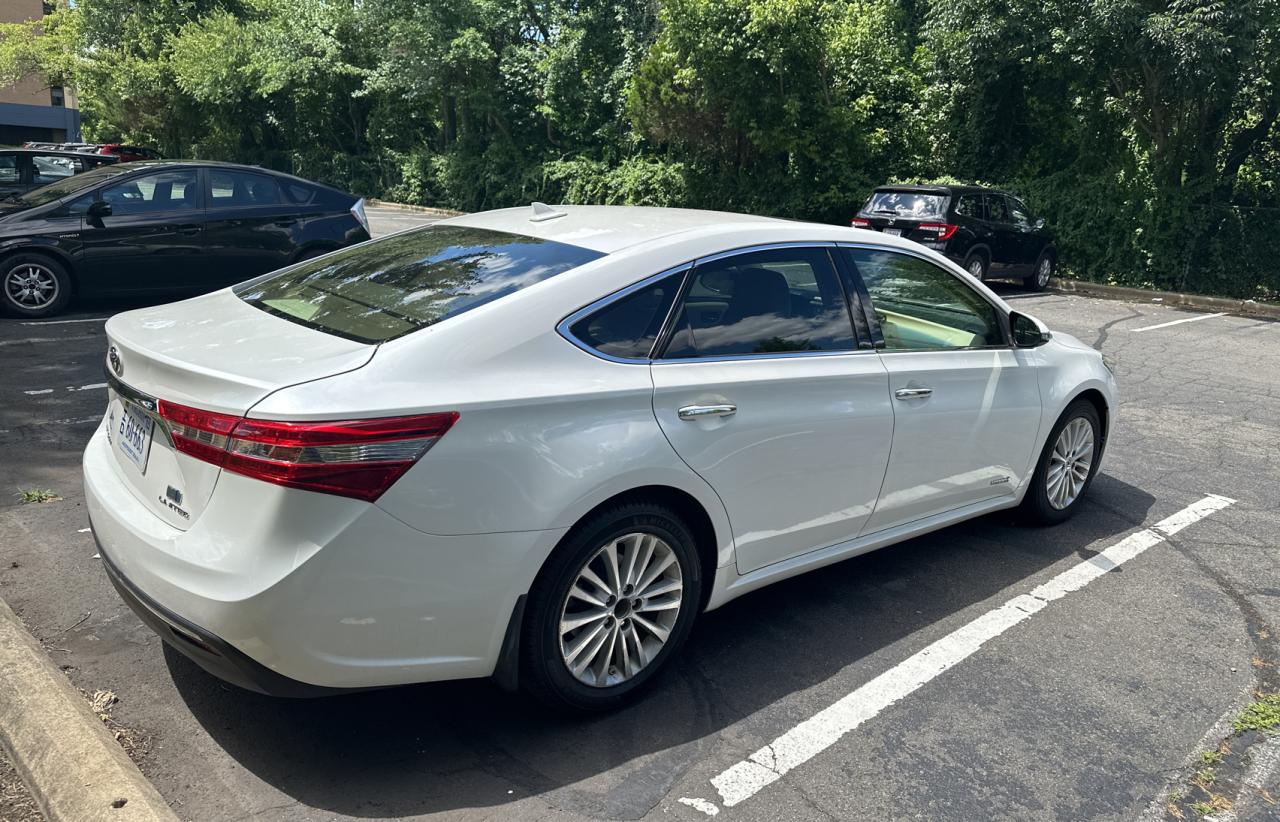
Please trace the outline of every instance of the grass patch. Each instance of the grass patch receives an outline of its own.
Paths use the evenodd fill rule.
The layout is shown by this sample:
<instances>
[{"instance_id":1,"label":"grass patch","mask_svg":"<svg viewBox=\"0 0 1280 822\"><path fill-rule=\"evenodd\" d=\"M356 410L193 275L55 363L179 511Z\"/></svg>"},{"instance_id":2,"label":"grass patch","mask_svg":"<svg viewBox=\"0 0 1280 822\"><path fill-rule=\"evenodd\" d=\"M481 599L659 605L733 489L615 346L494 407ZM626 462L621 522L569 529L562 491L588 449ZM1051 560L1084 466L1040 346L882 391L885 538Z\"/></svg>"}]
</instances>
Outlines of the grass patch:
<instances>
[{"instance_id":1,"label":"grass patch","mask_svg":"<svg viewBox=\"0 0 1280 822\"><path fill-rule=\"evenodd\" d=\"M1280 726L1280 693L1260 694L1258 699L1253 703L1245 708L1233 722L1234 729L1238 732L1253 730L1262 731L1268 731Z\"/></svg>"},{"instance_id":2,"label":"grass patch","mask_svg":"<svg viewBox=\"0 0 1280 822\"><path fill-rule=\"evenodd\" d=\"M23 504L32 503L44 503L59 499L58 495L49 489L19 489L17 495Z\"/></svg>"}]
</instances>

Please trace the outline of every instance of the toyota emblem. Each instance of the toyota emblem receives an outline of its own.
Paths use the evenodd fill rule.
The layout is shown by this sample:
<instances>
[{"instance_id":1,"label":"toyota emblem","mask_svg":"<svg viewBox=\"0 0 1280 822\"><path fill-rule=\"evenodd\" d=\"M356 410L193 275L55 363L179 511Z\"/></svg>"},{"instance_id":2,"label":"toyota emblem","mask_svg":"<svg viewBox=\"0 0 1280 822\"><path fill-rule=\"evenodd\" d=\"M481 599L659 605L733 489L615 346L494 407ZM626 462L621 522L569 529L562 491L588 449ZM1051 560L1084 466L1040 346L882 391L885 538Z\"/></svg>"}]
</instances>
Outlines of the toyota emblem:
<instances>
[{"instance_id":1,"label":"toyota emblem","mask_svg":"<svg viewBox=\"0 0 1280 822\"><path fill-rule=\"evenodd\" d=\"M108 359L112 372L118 377L123 376L123 363L119 353L115 346L110 346L108 354Z\"/></svg>"}]
</instances>

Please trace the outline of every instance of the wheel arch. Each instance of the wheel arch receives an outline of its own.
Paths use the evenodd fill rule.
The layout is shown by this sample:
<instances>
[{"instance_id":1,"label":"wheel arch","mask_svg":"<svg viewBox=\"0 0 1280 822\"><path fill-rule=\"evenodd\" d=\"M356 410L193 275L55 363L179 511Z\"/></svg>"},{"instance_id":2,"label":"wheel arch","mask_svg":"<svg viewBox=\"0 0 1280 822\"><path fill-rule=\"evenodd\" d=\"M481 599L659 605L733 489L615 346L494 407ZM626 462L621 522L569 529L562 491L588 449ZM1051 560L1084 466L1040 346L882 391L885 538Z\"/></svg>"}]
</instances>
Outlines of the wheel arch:
<instances>
[{"instance_id":1,"label":"wheel arch","mask_svg":"<svg viewBox=\"0 0 1280 822\"><path fill-rule=\"evenodd\" d=\"M54 245L36 242L26 241L19 244L7 245L0 248L0 265L4 264L8 259L21 254L38 254L52 258L65 268L72 284L73 293L78 290L78 275L76 266L70 254Z\"/></svg>"},{"instance_id":2,"label":"wheel arch","mask_svg":"<svg viewBox=\"0 0 1280 822\"><path fill-rule=\"evenodd\" d=\"M1105 449L1110 427L1110 408L1106 398L1097 388L1087 388L1072 396L1068 401L1064 409L1081 400L1085 400L1093 404L1099 416L1102 427L1100 452Z\"/></svg>"},{"instance_id":3,"label":"wheel arch","mask_svg":"<svg viewBox=\"0 0 1280 822\"><path fill-rule=\"evenodd\" d=\"M705 607L711 592L718 565L720 539L728 535L718 535L717 529L710 513L700 500L689 492L671 485L651 484L638 486L616 493L601 501L579 516L539 567L538 576L542 574L558 547L572 536L581 525L602 510L627 503L646 502L662 505L669 508L684 520L692 531L700 563L699 571L704 580L699 611Z\"/></svg>"}]
</instances>

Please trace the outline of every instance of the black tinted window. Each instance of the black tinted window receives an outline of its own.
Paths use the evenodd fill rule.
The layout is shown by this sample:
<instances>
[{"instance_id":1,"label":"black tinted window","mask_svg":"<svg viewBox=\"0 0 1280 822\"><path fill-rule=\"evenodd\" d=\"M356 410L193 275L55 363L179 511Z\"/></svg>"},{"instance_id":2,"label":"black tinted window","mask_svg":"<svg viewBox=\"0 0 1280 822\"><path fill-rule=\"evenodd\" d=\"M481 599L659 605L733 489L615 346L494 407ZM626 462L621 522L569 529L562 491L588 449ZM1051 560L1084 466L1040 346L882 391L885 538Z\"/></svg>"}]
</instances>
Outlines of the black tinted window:
<instances>
[{"instance_id":1,"label":"black tinted window","mask_svg":"<svg viewBox=\"0 0 1280 822\"><path fill-rule=\"evenodd\" d=\"M235 292L250 304L281 317L346 338L369 343L382 342L425 327L510 294L602 256L600 252L537 238L453 225L439 225L391 236L308 261L236 287Z\"/></svg>"},{"instance_id":2,"label":"black tinted window","mask_svg":"<svg viewBox=\"0 0 1280 822\"><path fill-rule=\"evenodd\" d=\"M944 195L906 191L875 191L866 205L865 211L872 213L924 218L941 218L945 211L946 198Z\"/></svg>"},{"instance_id":3,"label":"black tinted window","mask_svg":"<svg viewBox=\"0 0 1280 822\"><path fill-rule=\"evenodd\" d=\"M1002 196L996 195L988 195L986 198L990 221L1007 223L1011 221L1006 204L1005 200Z\"/></svg>"},{"instance_id":4,"label":"black tinted window","mask_svg":"<svg viewBox=\"0 0 1280 822\"><path fill-rule=\"evenodd\" d=\"M17 163L17 156L10 154L0 154L0 184L6 183L10 184L18 182L19 178Z\"/></svg>"},{"instance_id":5,"label":"black tinted window","mask_svg":"<svg viewBox=\"0 0 1280 822\"><path fill-rule=\"evenodd\" d=\"M1004 340L995 307L954 276L928 261L906 254L868 249L850 249L848 253L867 288L888 351L968 348L1004 345Z\"/></svg>"},{"instance_id":6,"label":"black tinted window","mask_svg":"<svg viewBox=\"0 0 1280 822\"><path fill-rule=\"evenodd\" d=\"M79 158L51 155L32 155L31 159L32 165L32 184L43 186L58 182L81 172L85 170L84 162Z\"/></svg>"},{"instance_id":7,"label":"black tinted window","mask_svg":"<svg viewBox=\"0 0 1280 822\"><path fill-rule=\"evenodd\" d=\"M572 325L569 331L579 340L602 353L619 358L640 359L648 357L683 279L684 274L676 274L661 280L613 302L602 309Z\"/></svg>"},{"instance_id":8,"label":"black tinted window","mask_svg":"<svg viewBox=\"0 0 1280 822\"><path fill-rule=\"evenodd\" d=\"M1032 222L1030 210L1016 198L1008 198L1009 209L1011 214L1012 222L1021 226L1029 226Z\"/></svg>"},{"instance_id":9,"label":"black tinted window","mask_svg":"<svg viewBox=\"0 0 1280 822\"><path fill-rule=\"evenodd\" d=\"M269 205L282 203L281 193L275 179L269 176L247 172L219 170L211 170L209 174L211 190L210 205L215 208L222 207Z\"/></svg>"},{"instance_id":10,"label":"black tinted window","mask_svg":"<svg viewBox=\"0 0 1280 822\"><path fill-rule=\"evenodd\" d=\"M809 351L839 351L856 349L843 291L826 248L798 248L746 253L701 265L694 270L689 288L679 308L675 332L664 356L670 358L746 355Z\"/></svg>"},{"instance_id":11,"label":"black tinted window","mask_svg":"<svg viewBox=\"0 0 1280 822\"><path fill-rule=\"evenodd\" d=\"M139 176L105 188L101 192L100 199L111 205L113 216L128 215L197 209L199 205L197 181L197 173L193 170L165 171Z\"/></svg>"},{"instance_id":12,"label":"black tinted window","mask_svg":"<svg viewBox=\"0 0 1280 822\"><path fill-rule=\"evenodd\" d=\"M960 215L977 219L985 219L982 210L982 200L980 196L976 195L964 195L958 198L956 206L956 213Z\"/></svg>"}]
</instances>

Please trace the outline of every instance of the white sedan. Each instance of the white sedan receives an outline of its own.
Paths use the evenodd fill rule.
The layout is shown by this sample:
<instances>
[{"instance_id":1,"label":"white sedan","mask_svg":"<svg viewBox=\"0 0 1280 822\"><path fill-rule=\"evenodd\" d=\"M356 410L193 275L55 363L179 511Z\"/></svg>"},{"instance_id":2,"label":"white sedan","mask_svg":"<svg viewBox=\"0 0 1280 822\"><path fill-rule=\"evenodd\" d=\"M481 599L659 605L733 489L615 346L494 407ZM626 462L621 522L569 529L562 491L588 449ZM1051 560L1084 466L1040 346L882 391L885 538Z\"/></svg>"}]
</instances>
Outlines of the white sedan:
<instances>
[{"instance_id":1,"label":"white sedan","mask_svg":"<svg viewBox=\"0 0 1280 822\"><path fill-rule=\"evenodd\" d=\"M672 659L700 613L770 583L995 510L1019 507L1032 520L1051 524L1074 514L1097 471L1116 409L1115 383L1099 352L1016 311L945 258L908 241L856 229L694 210L535 205L458 217L330 254L203 297L117 315L107 323L110 405L83 458L88 509L107 573L131 607L171 645L226 680L267 693L302 695L456 678L494 676L504 686L521 685L553 705L580 710L606 709L636 694Z\"/></svg>"}]
</instances>

